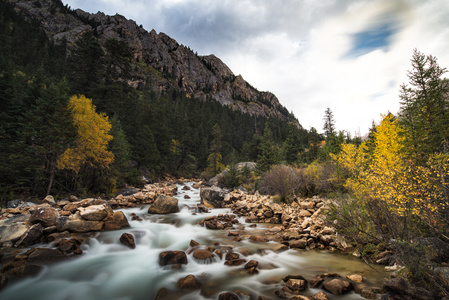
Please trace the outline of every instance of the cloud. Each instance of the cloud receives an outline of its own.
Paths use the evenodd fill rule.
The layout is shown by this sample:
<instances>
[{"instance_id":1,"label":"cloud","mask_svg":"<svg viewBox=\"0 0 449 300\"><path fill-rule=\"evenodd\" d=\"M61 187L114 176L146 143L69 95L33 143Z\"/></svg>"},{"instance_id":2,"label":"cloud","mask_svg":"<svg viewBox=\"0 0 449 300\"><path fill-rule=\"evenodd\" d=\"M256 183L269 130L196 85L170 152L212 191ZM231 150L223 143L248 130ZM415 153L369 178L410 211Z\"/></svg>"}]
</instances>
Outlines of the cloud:
<instances>
[{"instance_id":1,"label":"cloud","mask_svg":"<svg viewBox=\"0 0 449 300\"><path fill-rule=\"evenodd\" d=\"M214 54L225 62L235 74L241 74L252 85L260 90L273 92L287 109L293 112L305 128L314 127L322 132L324 112L328 106L334 113L337 129L343 130L367 132L373 120L380 121L380 115L389 112L396 113L399 107L399 85L407 80L406 74L410 66L410 60L414 48L437 57L442 67L449 67L449 8L442 0L374 0L370 1L356 0L321 1L309 0L298 1L294 0L273 1L269 0L225 0L221 1L187 0L101 0L97 1L77 0L66 0L72 8L79 7L90 12L103 11L108 14L118 13L134 20L148 30L154 29L167 34L200 54Z\"/></svg>"}]
</instances>

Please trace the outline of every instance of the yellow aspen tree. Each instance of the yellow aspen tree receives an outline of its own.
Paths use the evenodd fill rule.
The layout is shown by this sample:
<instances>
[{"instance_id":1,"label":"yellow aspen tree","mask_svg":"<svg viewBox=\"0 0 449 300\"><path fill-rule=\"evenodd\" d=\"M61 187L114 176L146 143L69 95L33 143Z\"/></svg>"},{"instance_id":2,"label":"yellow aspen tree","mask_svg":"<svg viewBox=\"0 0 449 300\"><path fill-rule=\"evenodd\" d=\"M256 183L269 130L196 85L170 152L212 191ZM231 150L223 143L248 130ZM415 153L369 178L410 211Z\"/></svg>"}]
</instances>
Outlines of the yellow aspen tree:
<instances>
[{"instance_id":1,"label":"yellow aspen tree","mask_svg":"<svg viewBox=\"0 0 449 300\"><path fill-rule=\"evenodd\" d=\"M73 119L73 123L77 130L77 136L75 148L69 148L58 158L57 167L60 169L69 169L78 172L83 165L96 168L101 168L108 167L114 161L114 156L112 152L108 151L107 147L109 142L113 137L109 133L112 127L107 115L103 113L96 113L96 109L91 100L83 95L77 96L75 95L70 98L68 107Z\"/></svg>"}]
</instances>

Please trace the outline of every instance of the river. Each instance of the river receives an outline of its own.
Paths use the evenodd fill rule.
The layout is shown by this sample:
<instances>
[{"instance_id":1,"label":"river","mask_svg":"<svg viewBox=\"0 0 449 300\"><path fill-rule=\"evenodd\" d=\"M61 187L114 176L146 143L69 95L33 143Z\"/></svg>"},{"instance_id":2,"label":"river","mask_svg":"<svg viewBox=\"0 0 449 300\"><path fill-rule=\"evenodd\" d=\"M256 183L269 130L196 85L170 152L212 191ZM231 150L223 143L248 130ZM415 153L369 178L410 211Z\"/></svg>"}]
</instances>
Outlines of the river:
<instances>
[{"instance_id":1,"label":"river","mask_svg":"<svg viewBox=\"0 0 449 300\"><path fill-rule=\"evenodd\" d=\"M386 275L380 267L367 265L361 260L348 255L324 251L290 250L279 253L269 251L279 244L273 242L261 243L254 243L246 239L239 242L228 236L227 231L209 230L198 224L205 217L220 214L232 213L227 209L213 209L206 213L197 213L194 209L200 200L199 189L182 190L179 185L177 195L180 213L165 215L151 215L147 213L148 206L137 208L123 209L132 227L121 230L97 233L83 245L83 254L76 258L48 265L44 269L37 277L26 278L11 284L0 293L0 300L20 300L24 299L43 300L140 300L154 299L159 289L163 287L177 292L176 281L192 273L203 283L202 289L195 291L180 291L175 298L187 300L192 299L217 299L221 292L239 290L250 296L240 296L240 299L255 299L259 296L277 299L273 291L283 288L282 277L291 274L299 274L307 278L327 272L342 275L361 274L367 286L381 285ZM220 247L246 248L250 253L245 259L259 261L259 274L249 275L243 266L233 267L226 266L223 259L216 257L207 263L200 263L195 260L189 250L191 240L196 240L204 249L218 242ZM164 250L181 250L187 253L188 263L179 268L161 267L158 263L158 255ZM124 232L132 233L136 241L136 249L131 249L120 244L119 239ZM329 299L365 299L352 292L343 296L333 296L328 292ZM251 229L246 223L245 234L254 235L268 225L260 224ZM310 296L322 290L309 288L301 295ZM133 213L141 217L142 221L130 220ZM244 224L244 218L238 220ZM184 199L187 194L191 199Z\"/></svg>"}]
</instances>

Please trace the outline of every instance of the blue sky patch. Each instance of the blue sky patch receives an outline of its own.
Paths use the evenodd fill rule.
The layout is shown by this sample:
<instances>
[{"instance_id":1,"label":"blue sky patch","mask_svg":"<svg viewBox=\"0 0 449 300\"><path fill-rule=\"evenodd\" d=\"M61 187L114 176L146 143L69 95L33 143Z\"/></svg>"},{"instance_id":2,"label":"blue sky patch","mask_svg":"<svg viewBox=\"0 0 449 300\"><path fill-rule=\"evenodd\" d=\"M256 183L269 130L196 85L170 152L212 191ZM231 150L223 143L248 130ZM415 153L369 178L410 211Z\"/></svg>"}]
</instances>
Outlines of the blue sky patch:
<instances>
[{"instance_id":1,"label":"blue sky patch","mask_svg":"<svg viewBox=\"0 0 449 300\"><path fill-rule=\"evenodd\" d=\"M396 33L398 29L395 22L390 20L390 21L381 23L371 27L367 29L356 33L352 35L353 42L352 47L348 52L346 56L353 57L357 57L378 49L388 49L389 45L390 45L392 40L392 36Z\"/></svg>"}]
</instances>

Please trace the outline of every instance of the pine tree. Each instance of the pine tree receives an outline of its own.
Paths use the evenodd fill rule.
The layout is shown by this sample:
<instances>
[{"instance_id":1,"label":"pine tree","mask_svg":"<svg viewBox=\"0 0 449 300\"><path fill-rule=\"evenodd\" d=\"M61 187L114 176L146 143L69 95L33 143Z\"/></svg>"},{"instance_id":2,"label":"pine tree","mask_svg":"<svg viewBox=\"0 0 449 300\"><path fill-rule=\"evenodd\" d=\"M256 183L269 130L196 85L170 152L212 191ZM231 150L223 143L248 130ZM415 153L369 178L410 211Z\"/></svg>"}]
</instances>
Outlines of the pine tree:
<instances>
[{"instance_id":1,"label":"pine tree","mask_svg":"<svg viewBox=\"0 0 449 300\"><path fill-rule=\"evenodd\" d=\"M264 172L269 170L271 166L278 162L278 154L274 143L273 138L272 132L269 126L268 121L265 125L264 132L260 146L260 150L261 154L258 161L258 169Z\"/></svg>"},{"instance_id":2,"label":"pine tree","mask_svg":"<svg viewBox=\"0 0 449 300\"><path fill-rule=\"evenodd\" d=\"M219 173L224 170L224 166L222 162L221 147L222 149L222 135L221 130L218 124L215 124L212 128L212 140L210 146L210 153L208 157L208 163L207 172L209 176L213 176Z\"/></svg>"}]
</instances>

